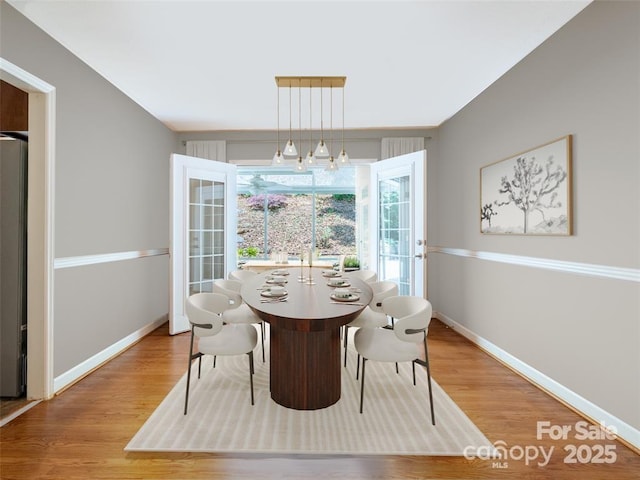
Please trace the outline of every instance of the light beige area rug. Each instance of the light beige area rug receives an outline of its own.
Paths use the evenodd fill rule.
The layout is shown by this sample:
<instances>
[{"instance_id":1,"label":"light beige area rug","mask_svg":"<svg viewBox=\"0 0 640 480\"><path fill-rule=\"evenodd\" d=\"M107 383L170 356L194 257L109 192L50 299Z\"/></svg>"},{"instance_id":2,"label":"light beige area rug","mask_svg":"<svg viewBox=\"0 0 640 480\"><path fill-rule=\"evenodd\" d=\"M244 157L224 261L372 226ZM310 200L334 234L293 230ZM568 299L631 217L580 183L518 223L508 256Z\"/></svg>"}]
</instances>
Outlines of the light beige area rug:
<instances>
[{"instance_id":1,"label":"light beige area rug","mask_svg":"<svg viewBox=\"0 0 640 480\"><path fill-rule=\"evenodd\" d=\"M410 364L400 365L400 375L396 374L395 366L371 361L367 363L364 414L359 413L360 382L355 378L356 352L350 349L348 368L342 368L342 398L331 407L313 411L301 411L285 408L271 400L269 392L269 362L263 364L259 345L255 352L255 405L251 407L247 356L218 357L215 369L211 357L203 357L202 377L197 380L197 361L193 365L188 415L183 415L186 373L126 446L125 451L269 453L273 454L426 455L463 455L465 448L490 447L491 443L440 387L432 381L437 426L431 425L426 371L422 367L416 366L417 385L413 387Z\"/></svg>"}]
</instances>

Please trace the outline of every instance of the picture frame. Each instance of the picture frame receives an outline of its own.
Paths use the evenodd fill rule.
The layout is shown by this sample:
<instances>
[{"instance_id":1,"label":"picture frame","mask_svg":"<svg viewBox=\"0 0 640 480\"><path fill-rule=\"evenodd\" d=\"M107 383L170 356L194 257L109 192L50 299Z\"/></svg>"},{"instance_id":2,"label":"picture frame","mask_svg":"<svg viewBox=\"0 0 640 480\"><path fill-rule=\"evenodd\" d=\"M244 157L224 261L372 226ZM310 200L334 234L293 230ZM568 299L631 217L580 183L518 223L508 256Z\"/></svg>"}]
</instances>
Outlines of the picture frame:
<instances>
[{"instance_id":1,"label":"picture frame","mask_svg":"<svg viewBox=\"0 0 640 480\"><path fill-rule=\"evenodd\" d=\"M565 236L572 235L572 135L567 135L550 142L485 166L480 169L480 230L482 234L551 235Z\"/></svg>"}]
</instances>

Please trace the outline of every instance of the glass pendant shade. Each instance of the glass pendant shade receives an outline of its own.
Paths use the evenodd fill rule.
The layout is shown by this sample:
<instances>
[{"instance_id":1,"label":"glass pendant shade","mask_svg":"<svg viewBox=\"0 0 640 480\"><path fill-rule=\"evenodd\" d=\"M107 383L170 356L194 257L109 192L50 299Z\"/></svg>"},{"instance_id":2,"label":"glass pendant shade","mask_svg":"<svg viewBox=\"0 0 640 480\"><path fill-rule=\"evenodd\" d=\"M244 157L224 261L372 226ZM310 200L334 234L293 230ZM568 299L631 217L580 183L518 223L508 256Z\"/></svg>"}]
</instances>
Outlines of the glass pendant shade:
<instances>
[{"instance_id":1,"label":"glass pendant shade","mask_svg":"<svg viewBox=\"0 0 640 480\"><path fill-rule=\"evenodd\" d=\"M346 165L350 164L348 155L344 149L342 149L340 154L338 158L338 162L342 165Z\"/></svg>"},{"instance_id":2,"label":"glass pendant shade","mask_svg":"<svg viewBox=\"0 0 640 480\"><path fill-rule=\"evenodd\" d=\"M315 156L318 158L328 158L329 156L329 151L327 146L325 142L321 139L318 144L315 151Z\"/></svg>"},{"instance_id":3,"label":"glass pendant shade","mask_svg":"<svg viewBox=\"0 0 640 480\"><path fill-rule=\"evenodd\" d=\"M274 156L272 160L272 165L283 165L285 161L284 156L283 156L281 151L278 149Z\"/></svg>"},{"instance_id":4,"label":"glass pendant shade","mask_svg":"<svg viewBox=\"0 0 640 480\"><path fill-rule=\"evenodd\" d=\"M295 167L295 171L300 172L305 172L307 169L306 165L302 158L303 157L298 157Z\"/></svg>"},{"instance_id":5,"label":"glass pendant shade","mask_svg":"<svg viewBox=\"0 0 640 480\"><path fill-rule=\"evenodd\" d=\"M312 150L310 150L307 155L305 160L308 165L315 165L316 163L316 158Z\"/></svg>"},{"instance_id":6,"label":"glass pendant shade","mask_svg":"<svg viewBox=\"0 0 640 480\"><path fill-rule=\"evenodd\" d=\"M298 152L296 147L293 141L291 139L287 141L287 142L284 149L283 154L286 157L296 157L298 156Z\"/></svg>"},{"instance_id":7,"label":"glass pendant shade","mask_svg":"<svg viewBox=\"0 0 640 480\"><path fill-rule=\"evenodd\" d=\"M325 168L325 171L332 172L339 170L339 167L335 160L333 156L330 156L329 159L328 163Z\"/></svg>"}]
</instances>

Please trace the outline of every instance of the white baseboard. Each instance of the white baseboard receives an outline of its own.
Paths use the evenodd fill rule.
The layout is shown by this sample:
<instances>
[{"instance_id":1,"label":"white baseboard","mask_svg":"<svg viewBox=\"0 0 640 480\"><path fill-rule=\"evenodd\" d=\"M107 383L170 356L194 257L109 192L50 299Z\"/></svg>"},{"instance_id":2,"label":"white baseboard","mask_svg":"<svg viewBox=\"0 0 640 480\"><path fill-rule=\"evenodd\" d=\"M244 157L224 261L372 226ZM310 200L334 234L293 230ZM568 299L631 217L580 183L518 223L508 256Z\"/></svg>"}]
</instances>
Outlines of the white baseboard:
<instances>
[{"instance_id":1,"label":"white baseboard","mask_svg":"<svg viewBox=\"0 0 640 480\"><path fill-rule=\"evenodd\" d=\"M151 323L122 339L57 377L54 378L54 393L58 393L65 388L77 381L115 356L119 354L148 334L162 325L167 321L167 317L163 317Z\"/></svg>"},{"instance_id":2,"label":"white baseboard","mask_svg":"<svg viewBox=\"0 0 640 480\"><path fill-rule=\"evenodd\" d=\"M634 448L640 450L640 431L554 380L480 336L440 312L434 312L433 316L458 332L482 349L508 366L535 385L551 394L585 417L597 423L602 422L607 426L615 427L617 437Z\"/></svg>"}]
</instances>

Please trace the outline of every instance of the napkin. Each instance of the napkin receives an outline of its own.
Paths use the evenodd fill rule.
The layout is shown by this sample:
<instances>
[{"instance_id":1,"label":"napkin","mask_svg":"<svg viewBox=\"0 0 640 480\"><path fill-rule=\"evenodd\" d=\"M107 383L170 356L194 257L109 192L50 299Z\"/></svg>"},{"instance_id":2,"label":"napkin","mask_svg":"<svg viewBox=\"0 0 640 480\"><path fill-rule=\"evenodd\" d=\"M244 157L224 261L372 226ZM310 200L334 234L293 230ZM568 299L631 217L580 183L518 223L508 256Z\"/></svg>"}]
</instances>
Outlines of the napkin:
<instances>
[{"instance_id":1,"label":"napkin","mask_svg":"<svg viewBox=\"0 0 640 480\"><path fill-rule=\"evenodd\" d=\"M340 298L348 298L351 294L350 290L346 288L336 288L334 291L334 296Z\"/></svg>"}]
</instances>

